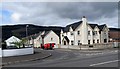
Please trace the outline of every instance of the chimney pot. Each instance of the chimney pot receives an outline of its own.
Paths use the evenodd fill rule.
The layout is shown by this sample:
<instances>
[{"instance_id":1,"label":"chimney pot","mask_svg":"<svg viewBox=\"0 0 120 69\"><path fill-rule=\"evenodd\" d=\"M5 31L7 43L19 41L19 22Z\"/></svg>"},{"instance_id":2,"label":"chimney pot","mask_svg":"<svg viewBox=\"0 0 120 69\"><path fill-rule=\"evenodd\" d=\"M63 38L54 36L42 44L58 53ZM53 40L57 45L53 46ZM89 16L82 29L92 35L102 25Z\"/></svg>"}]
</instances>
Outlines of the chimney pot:
<instances>
[{"instance_id":1,"label":"chimney pot","mask_svg":"<svg viewBox=\"0 0 120 69\"><path fill-rule=\"evenodd\" d=\"M84 15L83 18L86 18Z\"/></svg>"}]
</instances>

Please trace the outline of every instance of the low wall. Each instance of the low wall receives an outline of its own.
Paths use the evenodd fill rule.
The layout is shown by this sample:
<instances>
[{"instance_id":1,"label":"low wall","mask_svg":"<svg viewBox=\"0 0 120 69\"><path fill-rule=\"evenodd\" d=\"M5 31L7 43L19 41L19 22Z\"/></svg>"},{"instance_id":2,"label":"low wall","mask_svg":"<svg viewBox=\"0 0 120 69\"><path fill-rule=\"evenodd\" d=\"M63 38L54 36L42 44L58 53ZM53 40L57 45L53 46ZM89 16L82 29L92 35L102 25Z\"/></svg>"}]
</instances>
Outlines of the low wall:
<instances>
[{"instance_id":1,"label":"low wall","mask_svg":"<svg viewBox=\"0 0 120 69\"><path fill-rule=\"evenodd\" d=\"M34 53L34 49L32 48L23 48L21 49L6 49L1 51L2 53L2 57L17 56L30 54L33 54Z\"/></svg>"},{"instance_id":2,"label":"low wall","mask_svg":"<svg viewBox=\"0 0 120 69\"><path fill-rule=\"evenodd\" d=\"M2 49L0 47L0 57L2 57Z\"/></svg>"},{"instance_id":3,"label":"low wall","mask_svg":"<svg viewBox=\"0 0 120 69\"><path fill-rule=\"evenodd\" d=\"M75 49L100 49L113 48L114 46L114 44L112 43L106 43L102 44L98 44L88 45L78 45L80 46L76 45L60 45L59 49L60 48L62 48Z\"/></svg>"}]
</instances>

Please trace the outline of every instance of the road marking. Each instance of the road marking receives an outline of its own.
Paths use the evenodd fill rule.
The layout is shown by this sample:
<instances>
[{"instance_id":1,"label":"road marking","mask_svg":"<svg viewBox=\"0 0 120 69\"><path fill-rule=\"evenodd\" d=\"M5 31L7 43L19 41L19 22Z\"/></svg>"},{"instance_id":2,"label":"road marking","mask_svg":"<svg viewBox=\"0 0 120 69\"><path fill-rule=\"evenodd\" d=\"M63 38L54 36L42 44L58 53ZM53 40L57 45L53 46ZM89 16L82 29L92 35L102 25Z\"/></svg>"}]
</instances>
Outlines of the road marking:
<instances>
[{"instance_id":1,"label":"road marking","mask_svg":"<svg viewBox=\"0 0 120 69\"><path fill-rule=\"evenodd\" d=\"M118 62L120 60L114 60L112 61L102 62L100 63L92 64L89 66L94 66L106 64L114 62Z\"/></svg>"}]
</instances>

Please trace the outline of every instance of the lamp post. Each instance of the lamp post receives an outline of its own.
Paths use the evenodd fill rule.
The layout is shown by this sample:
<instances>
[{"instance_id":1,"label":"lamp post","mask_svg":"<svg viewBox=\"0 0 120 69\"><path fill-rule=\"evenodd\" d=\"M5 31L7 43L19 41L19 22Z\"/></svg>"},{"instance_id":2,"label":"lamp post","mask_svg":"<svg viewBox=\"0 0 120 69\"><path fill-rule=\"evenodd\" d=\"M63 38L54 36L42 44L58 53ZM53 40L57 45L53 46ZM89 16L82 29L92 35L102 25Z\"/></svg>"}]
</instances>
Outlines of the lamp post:
<instances>
[{"instance_id":1,"label":"lamp post","mask_svg":"<svg viewBox=\"0 0 120 69\"><path fill-rule=\"evenodd\" d=\"M27 29L29 26L30 25L26 25L26 32L27 44L28 46L28 29Z\"/></svg>"},{"instance_id":2,"label":"lamp post","mask_svg":"<svg viewBox=\"0 0 120 69\"><path fill-rule=\"evenodd\" d=\"M28 30L27 29L29 25L26 25L26 38L28 35Z\"/></svg>"}]
</instances>

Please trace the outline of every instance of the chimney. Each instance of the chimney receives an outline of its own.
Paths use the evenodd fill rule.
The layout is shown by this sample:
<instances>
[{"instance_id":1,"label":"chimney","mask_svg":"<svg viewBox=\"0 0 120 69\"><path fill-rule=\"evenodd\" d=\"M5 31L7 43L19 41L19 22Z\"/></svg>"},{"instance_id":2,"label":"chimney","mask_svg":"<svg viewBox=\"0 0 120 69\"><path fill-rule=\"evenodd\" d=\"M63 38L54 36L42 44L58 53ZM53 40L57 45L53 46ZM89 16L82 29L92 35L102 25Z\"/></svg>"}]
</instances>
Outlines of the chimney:
<instances>
[{"instance_id":1,"label":"chimney","mask_svg":"<svg viewBox=\"0 0 120 69\"><path fill-rule=\"evenodd\" d=\"M84 16L83 15L82 20L85 24L87 21L86 17Z\"/></svg>"}]
</instances>

